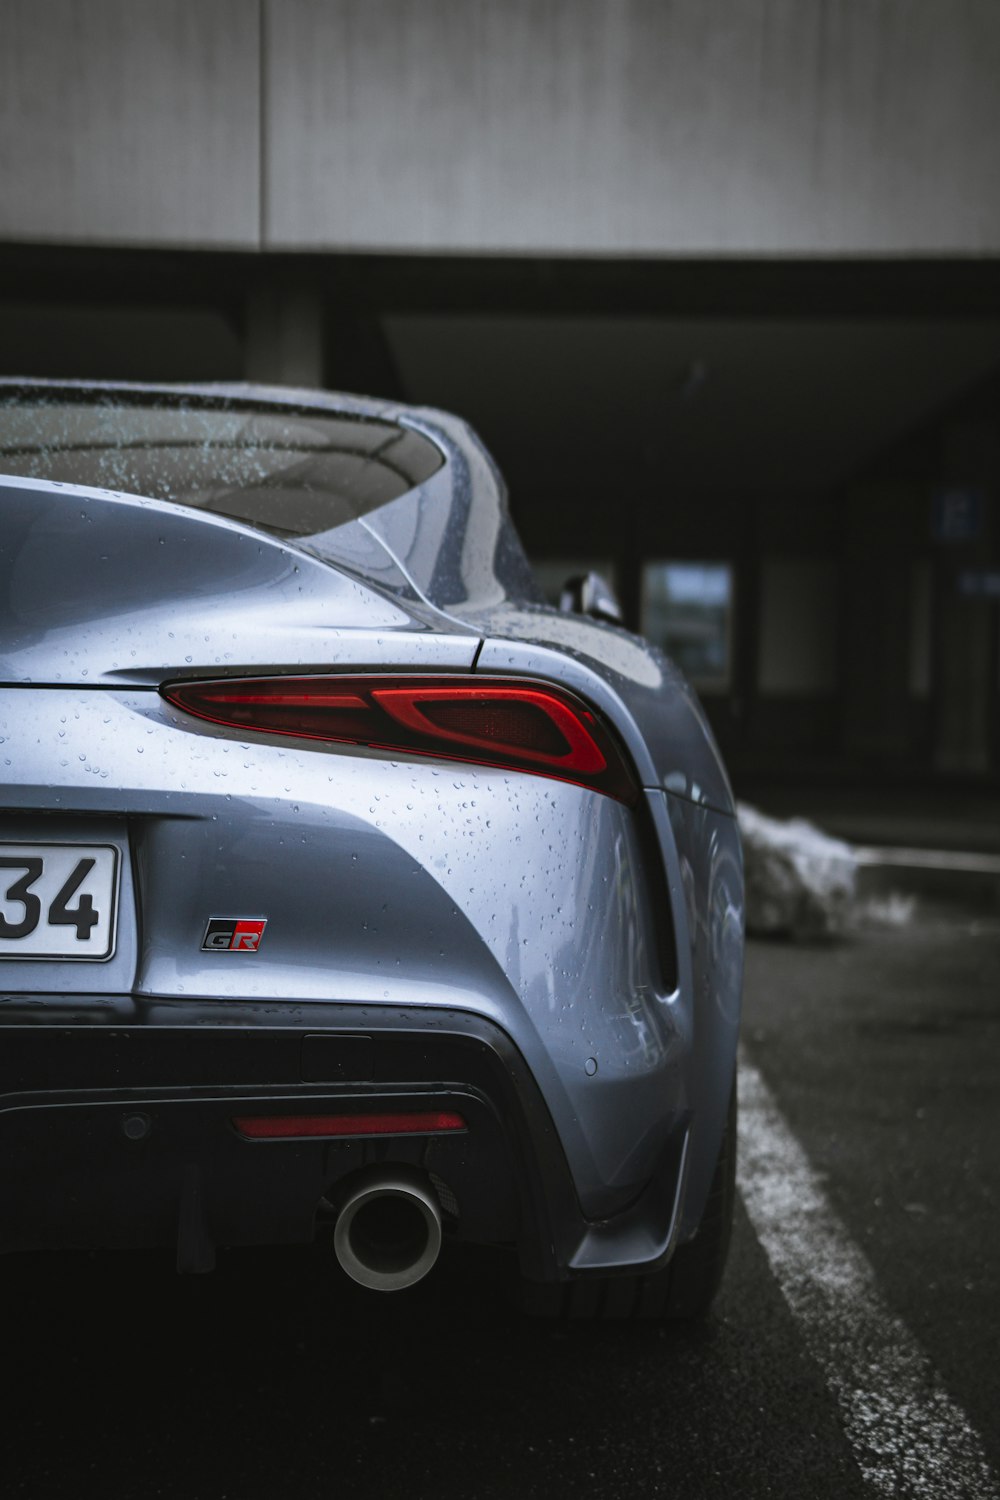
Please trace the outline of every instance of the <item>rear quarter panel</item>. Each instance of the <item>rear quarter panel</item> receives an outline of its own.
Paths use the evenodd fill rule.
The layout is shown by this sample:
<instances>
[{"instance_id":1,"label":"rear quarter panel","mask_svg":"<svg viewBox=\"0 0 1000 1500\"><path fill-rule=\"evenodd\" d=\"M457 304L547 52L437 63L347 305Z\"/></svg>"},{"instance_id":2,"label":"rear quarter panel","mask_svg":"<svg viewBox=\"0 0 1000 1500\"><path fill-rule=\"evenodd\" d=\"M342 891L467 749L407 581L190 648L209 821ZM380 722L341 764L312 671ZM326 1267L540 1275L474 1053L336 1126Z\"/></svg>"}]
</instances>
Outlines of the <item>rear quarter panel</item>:
<instances>
[{"instance_id":1,"label":"rear quarter panel","mask_svg":"<svg viewBox=\"0 0 1000 1500\"><path fill-rule=\"evenodd\" d=\"M683 1206L682 1238L692 1234L699 1223L724 1128L735 1065L742 992L744 909L742 852L728 778L701 707L679 670L648 643L616 628L531 605L513 603L469 618L487 636L477 661L477 671L534 675L567 685L605 714L623 739L645 790L645 803L667 879L670 913L678 954L678 1018L689 1041L683 1065L683 1093L691 1113L687 1189Z\"/></svg>"}]
</instances>

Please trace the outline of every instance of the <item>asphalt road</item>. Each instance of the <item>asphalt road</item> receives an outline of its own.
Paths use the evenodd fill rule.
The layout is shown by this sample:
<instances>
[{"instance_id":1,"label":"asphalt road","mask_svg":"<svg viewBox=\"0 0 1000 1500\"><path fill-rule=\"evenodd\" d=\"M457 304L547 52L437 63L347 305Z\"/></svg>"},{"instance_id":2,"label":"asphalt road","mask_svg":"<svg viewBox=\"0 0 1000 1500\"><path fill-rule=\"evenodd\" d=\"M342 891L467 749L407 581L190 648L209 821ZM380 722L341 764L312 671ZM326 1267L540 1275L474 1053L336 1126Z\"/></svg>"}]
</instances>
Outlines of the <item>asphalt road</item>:
<instances>
[{"instance_id":1,"label":"asphalt road","mask_svg":"<svg viewBox=\"0 0 1000 1500\"><path fill-rule=\"evenodd\" d=\"M229 1254L212 1277L176 1279L168 1257L10 1257L5 1264L3 1369L7 1372L0 1478L5 1494L224 1500L416 1497L756 1497L966 1496L978 1500L1000 1494L1000 1112L1000 919L923 911L908 928L867 933L837 947L751 946L744 1041L748 1077L780 1111L777 1126L751 1088L743 1182L729 1269L713 1315L702 1328L531 1325L508 1312L495 1279L473 1280L464 1261L444 1263L422 1286L396 1298L362 1294L319 1254ZM863 1416L904 1436L879 1471L859 1435L850 1381L872 1384ZM926 1408L936 1402L942 1443L964 1438L967 1472L905 1451L910 1431L936 1434ZM810 1205L793 1233L780 1231L802 1206L782 1204L766 1177L776 1160ZM809 1282L825 1254L827 1286ZM837 1280L832 1253L855 1270Z\"/></svg>"}]
</instances>

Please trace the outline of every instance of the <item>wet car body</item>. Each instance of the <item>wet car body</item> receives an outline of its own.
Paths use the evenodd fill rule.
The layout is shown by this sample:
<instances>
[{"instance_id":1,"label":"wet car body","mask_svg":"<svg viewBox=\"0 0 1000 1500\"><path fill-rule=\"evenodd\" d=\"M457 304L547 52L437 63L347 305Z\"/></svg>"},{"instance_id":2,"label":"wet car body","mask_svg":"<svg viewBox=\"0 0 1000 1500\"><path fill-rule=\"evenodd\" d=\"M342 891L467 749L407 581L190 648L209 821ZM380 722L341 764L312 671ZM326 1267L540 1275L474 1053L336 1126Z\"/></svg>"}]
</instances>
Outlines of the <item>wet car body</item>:
<instances>
[{"instance_id":1,"label":"wet car body","mask_svg":"<svg viewBox=\"0 0 1000 1500\"><path fill-rule=\"evenodd\" d=\"M699 706L680 674L647 643L621 630L541 604L492 463L464 423L445 414L338 396L247 387L92 387L0 382L0 732L4 796L0 828L0 1120L5 1178L2 1248L175 1245L181 1269L208 1270L218 1246L305 1242L349 1219L366 1192L423 1194L417 1213L461 1241L513 1246L525 1281L578 1313L701 1311L723 1262L731 1201L735 1054L742 970L742 866L730 788ZM624 773L623 785L562 768L562 750L486 747L476 723L422 740L435 694L466 693L476 714L486 692L510 695L516 714L571 715ZM291 688L301 701L333 685L370 706L388 691L403 694L412 729L350 738L281 718ZM373 1250L366 1285L406 1285L381 1265ZM325 509L324 473L342 498Z\"/></svg>"}]
</instances>

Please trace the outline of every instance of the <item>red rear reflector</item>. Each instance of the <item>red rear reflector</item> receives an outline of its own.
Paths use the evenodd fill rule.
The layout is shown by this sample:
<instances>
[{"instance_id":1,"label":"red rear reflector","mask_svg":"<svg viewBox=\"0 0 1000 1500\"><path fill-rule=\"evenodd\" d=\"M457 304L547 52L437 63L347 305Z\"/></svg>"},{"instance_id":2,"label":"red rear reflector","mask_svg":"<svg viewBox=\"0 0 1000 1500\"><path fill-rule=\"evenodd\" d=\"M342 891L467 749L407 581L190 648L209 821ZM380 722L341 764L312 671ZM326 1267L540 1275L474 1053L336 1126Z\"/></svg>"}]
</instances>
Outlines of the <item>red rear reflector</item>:
<instances>
[{"instance_id":1,"label":"red rear reflector","mask_svg":"<svg viewBox=\"0 0 1000 1500\"><path fill-rule=\"evenodd\" d=\"M445 1111L424 1112L305 1116L258 1116L233 1118L233 1123L240 1133L249 1139L279 1139L387 1135L407 1135L463 1131L467 1128L464 1118L457 1113Z\"/></svg>"},{"instance_id":2,"label":"red rear reflector","mask_svg":"<svg viewBox=\"0 0 1000 1500\"><path fill-rule=\"evenodd\" d=\"M368 678L319 676L177 682L160 689L169 702L193 715L223 726L288 737L357 744L409 755L432 756L542 774L590 787L626 802L634 801L639 788L616 739L593 711L571 693L532 681L479 678Z\"/></svg>"}]
</instances>

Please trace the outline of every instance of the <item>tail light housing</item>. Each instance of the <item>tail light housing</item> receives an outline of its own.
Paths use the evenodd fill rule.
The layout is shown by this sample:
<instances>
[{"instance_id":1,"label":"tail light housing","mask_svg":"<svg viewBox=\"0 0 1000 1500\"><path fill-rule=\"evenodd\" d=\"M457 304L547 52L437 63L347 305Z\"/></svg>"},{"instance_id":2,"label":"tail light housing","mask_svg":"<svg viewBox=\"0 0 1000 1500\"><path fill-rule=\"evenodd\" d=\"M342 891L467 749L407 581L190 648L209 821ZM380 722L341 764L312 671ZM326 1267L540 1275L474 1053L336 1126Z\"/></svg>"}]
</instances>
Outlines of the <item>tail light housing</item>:
<instances>
[{"instance_id":1,"label":"tail light housing","mask_svg":"<svg viewBox=\"0 0 1000 1500\"><path fill-rule=\"evenodd\" d=\"M173 706L210 723L276 737L365 746L405 756L427 756L534 773L582 785L631 804L639 792L633 772L613 733L585 702L563 689L525 679L317 676L180 681L164 685L160 692Z\"/></svg>"}]
</instances>

